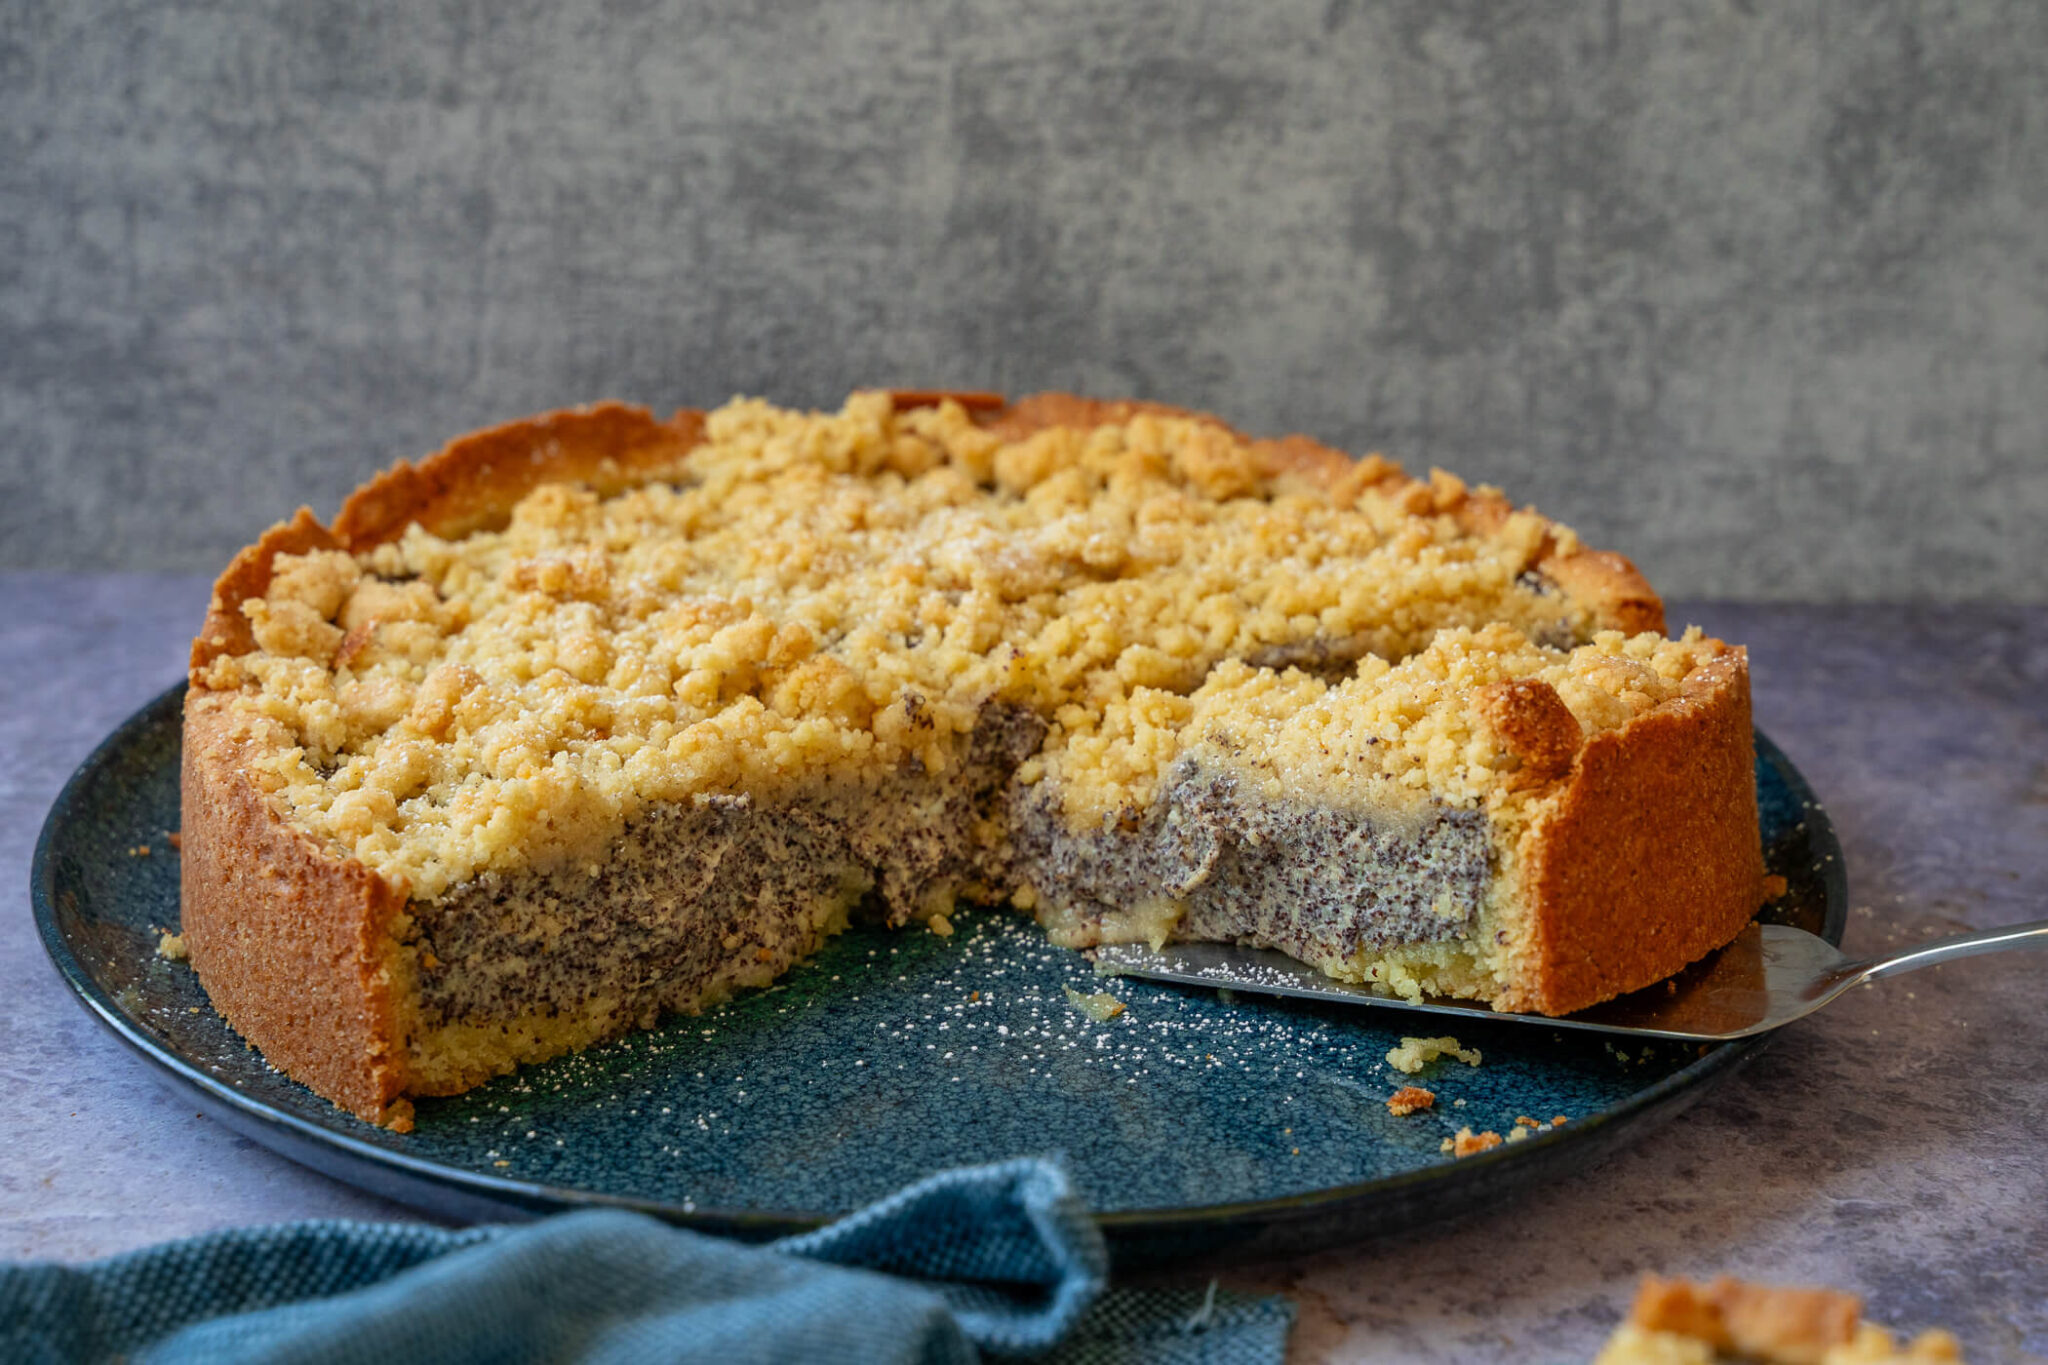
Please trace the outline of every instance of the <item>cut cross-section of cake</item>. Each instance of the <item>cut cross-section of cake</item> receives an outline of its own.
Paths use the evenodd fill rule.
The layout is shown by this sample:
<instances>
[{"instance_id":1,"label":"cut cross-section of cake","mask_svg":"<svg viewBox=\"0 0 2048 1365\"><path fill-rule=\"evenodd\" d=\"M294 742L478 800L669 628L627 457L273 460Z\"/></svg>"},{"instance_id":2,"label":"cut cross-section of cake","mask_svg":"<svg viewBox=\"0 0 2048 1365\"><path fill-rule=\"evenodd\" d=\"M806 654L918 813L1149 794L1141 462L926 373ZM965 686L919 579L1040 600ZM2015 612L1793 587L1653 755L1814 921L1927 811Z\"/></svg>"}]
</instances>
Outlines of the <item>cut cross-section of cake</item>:
<instances>
[{"instance_id":1,"label":"cut cross-section of cake","mask_svg":"<svg viewBox=\"0 0 2048 1365\"><path fill-rule=\"evenodd\" d=\"M956 899L1015 903L1062 945L1204 937L1278 947L1343 978L1559 1015L1656 981L1731 938L1759 904L1761 883L1744 653L1694 632L1666 639L1661 604L1631 565L1492 491L1300 439L1250 440L1209 417L1143 404L870 392L825 415L744 401L663 421L619 404L554 414L472 435L359 489L329 529L304 511L240 554L222 578L193 654L185 727L183 928L193 965L219 1011L274 1064L365 1119L405 1126L412 1096L441 1094L768 982L860 914L944 931Z\"/></svg>"}]
</instances>

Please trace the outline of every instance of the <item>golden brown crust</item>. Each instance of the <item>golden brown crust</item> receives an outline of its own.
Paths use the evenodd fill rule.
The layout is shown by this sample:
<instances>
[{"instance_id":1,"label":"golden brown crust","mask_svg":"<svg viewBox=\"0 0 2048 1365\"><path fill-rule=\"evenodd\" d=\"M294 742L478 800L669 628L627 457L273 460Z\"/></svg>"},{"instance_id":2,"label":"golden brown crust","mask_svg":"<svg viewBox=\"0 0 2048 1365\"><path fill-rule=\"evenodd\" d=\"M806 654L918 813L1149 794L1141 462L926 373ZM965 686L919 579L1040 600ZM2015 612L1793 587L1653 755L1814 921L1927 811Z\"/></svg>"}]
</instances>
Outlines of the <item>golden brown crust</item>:
<instances>
[{"instance_id":1,"label":"golden brown crust","mask_svg":"<svg viewBox=\"0 0 2048 1365\"><path fill-rule=\"evenodd\" d=\"M217 658L243 654L257 648L250 623L239 609L243 601L263 596L270 586L274 556L338 548L338 541L302 506L291 521L272 526L252 545L238 553L216 583L204 623L193 645L189 663L194 687L199 685L199 673Z\"/></svg>"},{"instance_id":2,"label":"golden brown crust","mask_svg":"<svg viewBox=\"0 0 2048 1365\"><path fill-rule=\"evenodd\" d=\"M1570 596L1588 604L1603 626L1633 634L1645 631L1666 632L1666 618L1661 600L1631 560L1615 552L1590 550L1574 545L1569 551L1560 547L1557 536L1548 536L1534 567ZM1481 534L1496 531L1515 509L1499 490L1484 486L1463 497L1463 485L1453 477L1432 470L1432 484L1437 487L1436 510L1453 510L1467 530ZM1456 485L1451 506L1445 506L1445 485Z\"/></svg>"},{"instance_id":3,"label":"golden brown crust","mask_svg":"<svg viewBox=\"0 0 2048 1365\"><path fill-rule=\"evenodd\" d=\"M990 391L918 390L886 390L896 410L902 411L920 407L934 406L950 401L971 412L999 410L1005 407L1008 401L1004 395Z\"/></svg>"},{"instance_id":4,"label":"golden brown crust","mask_svg":"<svg viewBox=\"0 0 2048 1365\"><path fill-rule=\"evenodd\" d=\"M225 698L196 690L187 697L182 768L181 934L213 1004L239 1034L260 1046L268 1062L365 1120L406 1130L411 1117L389 974L393 919L403 914L406 896L354 860L338 857L286 824L248 777L251 755L263 741L251 721L231 715Z\"/></svg>"},{"instance_id":5,"label":"golden brown crust","mask_svg":"<svg viewBox=\"0 0 2048 1365\"><path fill-rule=\"evenodd\" d=\"M988 409L975 409L977 423L1008 441L1022 440L1039 431L1057 427L1085 430L1127 422L1137 415L1149 415L1204 423L1246 441L1245 436L1212 414L1149 401L1135 400L1101 400L1047 391ZM1388 477L1406 481L1398 468L1374 455L1361 462L1305 435L1292 435L1247 441L1264 474L1300 473L1334 489L1341 478L1364 462L1371 474L1370 483Z\"/></svg>"},{"instance_id":6,"label":"golden brown crust","mask_svg":"<svg viewBox=\"0 0 2048 1365\"><path fill-rule=\"evenodd\" d=\"M1522 894L1531 911L1524 938L1512 948L1513 978L1497 1009L1564 1015L1662 979L1732 939L1760 905L1764 873L1758 837L1747 665L1745 651L1733 649L1687 676L1681 696L1584 745L1548 812L1533 823L1522 844Z\"/></svg>"},{"instance_id":7,"label":"golden brown crust","mask_svg":"<svg viewBox=\"0 0 2048 1365\"><path fill-rule=\"evenodd\" d=\"M546 481L586 482L604 493L646 481L675 466L702 440L702 414L685 409L663 424L644 409L617 403L604 403L518 420L461 437L416 465L401 461L357 490L341 507L333 532L343 547L356 552L395 539L413 522L435 534L453 539L501 521L524 495Z\"/></svg>"},{"instance_id":8,"label":"golden brown crust","mask_svg":"<svg viewBox=\"0 0 2048 1365\"><path fill-rule=\"evenodd\" d=\"M324 549L364 550L397 538L411 523L452 538L505 519L521 498L542 482L577 480L608 491L649 480L676 468L702 440L703 413L684 408L662 423L643 409L617 403L602 404L542 414L461 437L414 465L402 460L357 489L343 504L331 531L302 506L291 521L275 525L237 555L215 585L208 616L193 646L190 663L193 685L201 685L200 674L213 660L254 650L255 640L240 605L268 591L275 556Z\"/></svg>"},{"instance_id":9,"label":"golden brown crust","mask_svg":"<svg viewBox=\"0 0 2048 1365\"><path fill-rule=\"evenodd\" d=\"M1566 775L1583 740L1579 723L1553 687L1538 679L1519 679L1489 685L1479 690L1474 703L1492 729L1498 744L1513 759L1517 786L1534 786Z\"/></svg>"},{"instance_id":10,"label":"golden brown crust","mask_svg":"<svg viewBox=\"0 0 2048 1365\"><path fill-rule=\"evenodd\" d=\"M1102 426L1123 423L1140 414L1196 420L1230 430L1221 420L1210 415L1143 400L1098 400L1060 392L1045 392L1020 398L999 408L975 412L976 423L1007 441L1020 441L1040 431L1060 427L1089 430Z\"/></svg>"},{"instance_id":11,"label":"golden brown crust","mask_svg":"<svg viewBox=\"0 0 2048 1365\"><path fill-rule=\"evenodd\" d=\"M1603 625L1632 634L1645 631L1666 632L1666 618L1661 600L1634 564L1619 553L1581 549L1568 554L1553 553L1540 558L1536 567L1569 595L1590 605Z\"/></svg>"}]
</instances>

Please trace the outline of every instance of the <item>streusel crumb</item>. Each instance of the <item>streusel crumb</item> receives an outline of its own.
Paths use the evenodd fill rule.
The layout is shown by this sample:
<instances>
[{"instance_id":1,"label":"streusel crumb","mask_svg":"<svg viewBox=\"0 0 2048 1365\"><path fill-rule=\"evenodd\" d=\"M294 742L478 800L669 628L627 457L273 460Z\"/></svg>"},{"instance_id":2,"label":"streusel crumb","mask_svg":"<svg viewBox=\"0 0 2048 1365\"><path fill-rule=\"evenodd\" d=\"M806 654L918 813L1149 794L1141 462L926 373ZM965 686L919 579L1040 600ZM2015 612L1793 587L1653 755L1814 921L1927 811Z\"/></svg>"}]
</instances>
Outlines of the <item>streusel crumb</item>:
<instances>
[{"instance_id":1,"label":"streusel crumb","mask_svg":"<svg viewBox=\"0 0 2048 1365\"><path fill-rule=\"evenodd\" d=\"M1861 1320L1862 1304L1855 1295L1829 1289L1760 1285L1723 1275L1708 1283L1644 1276L1629 1316L1598 1355L1594 1365L1713 1365L1720 1361L1746 1361L1766 1365L1960 1365L1962 1358L1956 1338L1938 1328L1901 1343L1886 1329Z\"/></svg>"},{"instance_id":2,"label":"streusel crumb","mask_svg":"<svg viewBox=\"0 0 2048 1365\"><path fill-rule=\"evenodd\" d=\"M1404 1085L1386 1100L1388 1111L1395 1117L1404 1117L1431 1109L1436 1098L1433 1092L1419 1087Z\"/></svg>"},{"instance_id":3,"label":"streusel crumb","mask_svg":"<svg viewBox=\"0 0 2048 1365\"><path fill-rule=\"evenodd\" d=\"M1474 1068L1481 1064L1482 1057L1478 1049L1462 1049L1456 1037L1424 1038L1404 1037L1398 1046L1386 1054L1386 1063L1407 1074L1415 1074L1440 1057L1449 1056Z\"/></svg>"},{"instance_id":4,"label":"streusel crumb","mask_svg":"<svg viewBox=\"0 0 2048 1365\"><path fill-rule=\"evenodd\" d=\"M1508 512L1480 534L1453 515L1469 494L1454 478L1409 482L1383 461L1363 461L1331 487L1213 423L1147 414L1091 430L1053 428L1007 443L951 402L897 412L886 394L858 394L837 414L803 414L744 399L714 412L679 478L604 496L570 484L543 485L522 500L504 527L448 541L416 527L369 552L278 555L267 594L242 603L258 649L209 664L203 685L235 692L250 723L271 727L259 783L304 827L425 900L492 870L570 865L593 856L646 808L742 791L768 804L827 782L876 782L911 765L942 773L989 703L1028 708L1051 727L1023 782L1057 776L1061 810L1079 828L1143 802L1171 763L1191 756L1215 768L1252 746L1303 795L1341 802L1367 784L1469 806L1520 800L1518 773L1661 704L1722 644L1596 632L1587 607L1545 583L1531 565L1576 538L1530 511ZM1547 748L1522 742L1487 706L1488 687L1540 681L1561 700Z\"/></svg>"},{"instance_id":5,"label":"streusel crumb","mask_svg":"<svg viewBox=\"0 0 2048 1365\"><path fill-rule=\"evenodd\" d=\"M1491 1150L1502 1145L1504 1140L1498 1132L1490 1131L1475 1133L1470 1127L1461 1127L1455 1136L1443 1140L1442 1149L1456 1157L1461 1158Z\"/></svg>"}]
</instances>

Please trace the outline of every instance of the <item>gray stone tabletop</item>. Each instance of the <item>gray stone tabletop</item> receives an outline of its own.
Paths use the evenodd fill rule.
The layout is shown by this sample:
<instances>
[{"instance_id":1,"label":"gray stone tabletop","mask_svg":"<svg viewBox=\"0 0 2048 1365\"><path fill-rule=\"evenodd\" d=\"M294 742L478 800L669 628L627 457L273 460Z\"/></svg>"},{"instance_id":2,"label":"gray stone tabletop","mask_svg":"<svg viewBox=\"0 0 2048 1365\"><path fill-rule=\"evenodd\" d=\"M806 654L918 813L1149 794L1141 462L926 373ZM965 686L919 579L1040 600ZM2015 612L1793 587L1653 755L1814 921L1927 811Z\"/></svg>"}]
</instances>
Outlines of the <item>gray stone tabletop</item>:
<instances>
[{"instance_id":1,"label":"gray stone tabletop","mask_svg":"<svg viewBox=\"0 0 2048 1365\"><path fill-rule=\"evenodd\" d=\"M1223 1273L1227 1286L1288 1293L1301 1309L1292 1355L1301 1362L1587 1360L1646 1271L1838 1285L1861 1293L1879 1321L1954 1329L1975 1361L2048 1360L2048 1015L2041 990L2048 958L2018 954L1976 959L1863 989L1796 1026L1683 1117L1607 1163L1485 1215L1371 1244ZM319 1216L415 1217L295 1165L196 1115L80 1008L41 952L27 907L28 860L45 811L68 773L112 726L177 677L207 586L193 577L20 573L0 575L0 884L10 889L0 920L0 1125L0 1257L84 1259L219 1226ZM1807 775L1829 809L1846 851L1852 908L1847 948L1871 953L1926 937L2048 915L2048 608L1823 607L1695 605L1673 614L1752 648L1758 720Z\"/></svg>"}]
</instances>

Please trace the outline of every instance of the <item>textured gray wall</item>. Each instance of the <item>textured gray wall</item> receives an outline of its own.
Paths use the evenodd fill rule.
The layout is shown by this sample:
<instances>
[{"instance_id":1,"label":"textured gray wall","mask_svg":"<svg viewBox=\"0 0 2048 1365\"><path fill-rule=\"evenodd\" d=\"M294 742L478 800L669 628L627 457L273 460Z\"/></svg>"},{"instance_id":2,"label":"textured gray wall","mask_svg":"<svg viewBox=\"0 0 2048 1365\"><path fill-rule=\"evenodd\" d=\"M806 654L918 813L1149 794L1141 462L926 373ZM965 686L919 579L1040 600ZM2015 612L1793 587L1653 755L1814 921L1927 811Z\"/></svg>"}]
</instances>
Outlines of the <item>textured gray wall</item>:
<instances>
[{"instance_id":1,"label":"textured gray wall","mask_svg":"<svg viewBox=\"0 0 2048 1365\"><path fill-rule=\"evenodd\" d=\"M1666 592L1787 597L2048 597L2048 6L2036 0L1923 3L1474 4L1351 0L742 4L426 3L376 17L361 5L0 1L0 559L15 564L208 568L302 500L326 514L362 475L473 426L596 397L709 405L739 390L819 405L860 384L1065 388L1207 406L1254 430L1295 429L1496 482L1636 557Z\"/></svg>"}]
</instances>

